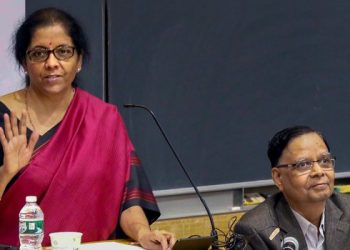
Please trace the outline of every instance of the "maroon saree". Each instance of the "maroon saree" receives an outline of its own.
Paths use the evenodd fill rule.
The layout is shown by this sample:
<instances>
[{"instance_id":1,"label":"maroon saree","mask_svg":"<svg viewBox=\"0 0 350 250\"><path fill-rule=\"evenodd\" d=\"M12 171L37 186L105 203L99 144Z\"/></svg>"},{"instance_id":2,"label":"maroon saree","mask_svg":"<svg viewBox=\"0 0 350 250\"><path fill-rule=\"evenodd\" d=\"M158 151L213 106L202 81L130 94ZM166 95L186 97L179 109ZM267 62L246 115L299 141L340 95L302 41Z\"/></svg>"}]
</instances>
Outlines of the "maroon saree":
<instances>
[{"instance_id":1,"label":"maroon saree","mask_svg":"<svg viewBox=\"0 0 350 250\"><path fill-rule=\"evenodd\" d=\"M107 239L115 229L120 213L122 202L125 202L126 184L129 178L132 158L133 146L129 139L122 119L115 106L106 103L82 90L77 89L74 97L57 131L50 140L39 148L18 178L4 194L0 203L0 243L19 245L18 234L18 213L23 206L27 195L34 195L38 196L38 202L44 213L45 219L44 227L45 235L43 245L50 245L48 233L58 231L78 231L83 232L83 242ZM154 196L149 198L154 202Z\"/></svg>"}]
</instances>

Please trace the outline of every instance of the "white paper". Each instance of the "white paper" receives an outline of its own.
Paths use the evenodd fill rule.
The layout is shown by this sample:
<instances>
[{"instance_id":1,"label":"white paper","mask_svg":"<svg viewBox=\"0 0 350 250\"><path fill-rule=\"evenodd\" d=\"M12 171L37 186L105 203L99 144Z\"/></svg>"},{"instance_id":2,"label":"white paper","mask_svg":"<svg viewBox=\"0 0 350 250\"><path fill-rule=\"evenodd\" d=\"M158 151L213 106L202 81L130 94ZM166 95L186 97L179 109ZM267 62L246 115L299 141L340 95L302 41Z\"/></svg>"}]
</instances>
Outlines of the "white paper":
<instances>
[{"instance_id":1,"label":"white paper","mask_svg":"<svg viewBox=\"0 0 350 250\"><path fill-rule=\"evenodd\" d=\"M138 250L143 249L143 248L136 246L131 245L129 244L125 244L114 242L101 242L97 243L82 244L79 250Z\"/></svg>"}]
</instances>

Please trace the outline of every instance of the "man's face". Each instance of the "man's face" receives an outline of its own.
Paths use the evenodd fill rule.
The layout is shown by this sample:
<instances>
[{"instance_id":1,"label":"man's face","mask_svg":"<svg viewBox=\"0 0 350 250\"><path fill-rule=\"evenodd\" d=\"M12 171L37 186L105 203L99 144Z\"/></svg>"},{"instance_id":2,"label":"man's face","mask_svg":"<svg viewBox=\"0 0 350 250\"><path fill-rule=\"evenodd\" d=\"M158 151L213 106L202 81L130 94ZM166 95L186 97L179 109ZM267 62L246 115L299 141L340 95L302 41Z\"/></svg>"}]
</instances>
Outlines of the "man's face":
<instances>
[{"instance_id":1,"label":"man's face","mask_svg":"<svg viewBox=\"0 0 350 250\"><path fill-rule=\"evenodd\" d=\"M326 170L322 168L316 161L310 171L300 171L291 167L277 168L272 168L272 175L275 182L281 192L283 192L290 206L294 209L300 208L300 206L323 202L329 198L333 191L334 183L334 169L332 168ZM322 138L316 133L308 133L292 139L282 153L278 165L289 164L307 160L314 161L321 159L328 156L329 152Z\"/></svg>"}]
</instances>

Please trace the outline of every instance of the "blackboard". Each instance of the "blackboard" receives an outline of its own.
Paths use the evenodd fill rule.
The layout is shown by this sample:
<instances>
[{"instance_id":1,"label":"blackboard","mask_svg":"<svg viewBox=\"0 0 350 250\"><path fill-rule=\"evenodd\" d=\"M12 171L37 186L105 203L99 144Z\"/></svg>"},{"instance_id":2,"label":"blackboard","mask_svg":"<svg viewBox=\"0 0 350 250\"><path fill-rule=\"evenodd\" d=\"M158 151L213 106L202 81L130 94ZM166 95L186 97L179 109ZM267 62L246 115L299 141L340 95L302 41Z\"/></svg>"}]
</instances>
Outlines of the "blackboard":
<instances>
[{"instance_id":1,"label":"blackboard","mask_svg":"<svg viewBox=\"0 0 350 250\"><path fill-rule=\"evenodd\" d=\"M182 188L190 185L152 119L144 110L123 109L123 103L143 104L153 110L194 181L199 186L245 182L270 179L270 169L266 154L268 141L275 132L288 126L299 124L309 125L323 132L330 144L333 153L337 156L336 171L340 173L349 171L347 157L350 146L350 111L349 107L350 87L350 1L332 1L224 0L188 0L166 1L162 0L60 1L26 1L36 6L53 4L70 11L81 19L90 39L91 44L96 47L92 59L93 66L83 71L88 89L100 97L106 92L106 100L118 105L135 146L155 190Z\"/></svg>"},{"instance_id":2,"label":"blackboard","mask_svg":"<svg viewBox=\"0 0 350 250\"><path fill-rule=\"evenodd\" d=\"M133 103L146 105L154 111L196 184L201 186L270 179L270 169L266 154L267 143L274 133L285 127L298 124L306 124L322 131L329 141L333 152L337 157L336 172L349 172L347 156L350 148L350 110L349 106L350 90L350 3L346 1L337 2L323 1L263 1L229 0L213 1L209 0L149 1L118 1L110 1L110 80L110 100L121 107L123 103ZM170 189L190 186L150 116L142 110L122 110L131 135L155 189Z\"/></svg>"}]
</instances>

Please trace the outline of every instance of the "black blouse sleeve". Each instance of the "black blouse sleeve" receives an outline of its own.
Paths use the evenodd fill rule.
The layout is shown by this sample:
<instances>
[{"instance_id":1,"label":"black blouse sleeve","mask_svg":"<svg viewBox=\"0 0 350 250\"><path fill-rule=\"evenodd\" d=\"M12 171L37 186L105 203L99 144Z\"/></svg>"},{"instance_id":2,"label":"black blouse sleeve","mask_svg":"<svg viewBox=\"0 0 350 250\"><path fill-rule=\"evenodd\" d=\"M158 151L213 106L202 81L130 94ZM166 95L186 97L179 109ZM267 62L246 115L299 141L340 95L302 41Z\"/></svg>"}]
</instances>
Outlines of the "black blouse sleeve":
<instances>
[{"instance_id":1,"label":"black blouse sleeve","mask_svg":"<svg viewBox=\"0 0 350 250\"><path fill-rule=\"evenodd\" d=\"M0 102L0 128L1 126L4 130L4 119L3 117L5 113L10 114L10 111L4 103ZM1 143L0 144L0 168L3 164L3 157L4 157L3 153L3 149Z\"/></svg>"}]
</instances>

